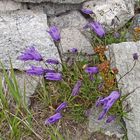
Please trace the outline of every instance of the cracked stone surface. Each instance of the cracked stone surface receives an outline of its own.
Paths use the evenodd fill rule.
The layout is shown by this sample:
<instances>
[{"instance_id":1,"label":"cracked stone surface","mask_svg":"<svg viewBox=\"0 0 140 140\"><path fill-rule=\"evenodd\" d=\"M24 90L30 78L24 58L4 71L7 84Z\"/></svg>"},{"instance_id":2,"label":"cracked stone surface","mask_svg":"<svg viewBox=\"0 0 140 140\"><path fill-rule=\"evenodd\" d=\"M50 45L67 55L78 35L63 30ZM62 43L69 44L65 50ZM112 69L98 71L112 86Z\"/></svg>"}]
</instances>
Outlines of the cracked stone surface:
<instances>
[{"instance_id":1,"label":"cracked stone surface","mask_svg":"<svg viewBox=\"0 0 140 140\"><path fill-rule=\"evenodd\" d=\"M22 4L20 3L9 0L0 0L0 11L7 11L18 10L22 8Z\"/></svg>"},{"instance_id":2,"label":"cracked stone surface","mask_svg":"<svg viewBox=\"0 0 140 140\"><path fill-rule=\"evenodd\" d=\"M39 11L23 10L19 10L21 11L4 12L0 13L0 59L3 64L4 64L5 68L6 69L10 69L10 63L9 58L11 58L13 69L18 69L19 71L23 71L27 69L31 64L40 65L44 65L43 63L41 64L38 62L34 62L30 61L26 63L22 62L24 61L17 60L17 58L20 54L23 51L29 46L27 45L35 44L37 49L44 58L55 58L59 60L60 60L59 55L57 49L48 33L45 31L48 30L47 22L47 18L46 15ZM34 93L41 78L37 77L31 77L25 74L19 72L19 73L15 72L19 86L22 96L24 95L24 81L26 84L26 100L29 104L29 95L30 97ZM0 68L1 70L1 65Z\"/></svg>"},{"instance_id":3,"label":"cracked stone surface","mask_svg":"<svg viewBox=\"0 0 140 140\"><path fill-rule=\"evenodd\" d=\"M61 34L61 45L63 52L63 53L67 53L69 49L73 48L77 48L79 52L80 52L80 51L88 54L92 54L94 53L90 43L86 37L77 29L73 27L68 27L70 28L66 28L62 29Z\"/></svg>"},{"instance_id":4,"label":"cracked stone surface","mask_svg":"<svg viewBox=\"0 0 140 140\"><path fill-rule=\"evenodd\" d=\"M17 59L21 52L25 50L29 45L34 44L36 45L36 49L39 51L44 58L48 58L52 57L59 59L59 55L57 49L54 44L46 30L48 30L47 21L46 15L41 12L26 10L20 10L20 11L1 13L0 16L0 31L1 29L0 36L0 59L5 66L6 69L10 69L9 58L10 56L13 66L14 69L24 70L30 65L28 64L32 64L31 62L23 63L22 61L18 60ZM37 63L33 63L37 65L39 64Z\"/></svg>"},{"instance_id":5,"label":"cracked stone surface","mask_svg":"<svg viewBox=\"0 0 140 140\"><path fill-rule=\"evenodd\" d=\"M87 0L15 0L13 1L22 2L27 2L36 3L47 2L60 3L70 3L74 4L77 3L81 3Z\"/></svg>"},{"instance_id":6,"label":"cracked stone surface","mask_svg":"<svg viewBox=\"0 0 140 140\"><path fill-rule=\"evenodd\" d=\"M133 22L129 29L128 30L127 35L126 33L126 37L127 41L134 41L138 40L136 41L140 40L140 33L135 31L135 29L139 29L140 27L140 14L139 14L135 15L135 17L133 18Z\"/></svg>"},{"instance_id":7,"label":"cracked stone surface","mask_svg":"<svg viewBox=\"0 0 140 140\"><path fill-rule=\"evenodd\" d=\"M42 9L47 15L48 16L57 16L57 17L70 11L80 9L81 7L81 5L79 4L61 4L53 3L47 2L49 3L43 3L37 4L29 3L28 5L31 10Z\"/></svg>"},{"instance_id":8,"label":"cracked stone surface","mask_svg":"<svg viewBox=\"0 0 140 140\"><path fill-rule=\"evenodd\" d=\"M85 9L89 9L93 11L95 13L90 16L95 19L105 26L106 30L108 31L114 29L114 25L116 29L118 29L124 26L134 15L134 1L132 0L105 0L90 0L92 1L88 1L83 4L83 8Z\"/></svg>"},{"instance_id":9,"label":"cracked stone surface","mask_svg":"<svg viewBox=\"0 0 140 140\"><path fill-rule=\"evenodd\" d=\"M61 29L70 27L74 27L78 29L82 29L85 25L86 24L88 23L86 19L83 17L79 11L71 11L73 12L68 12L70 13L66 14L56 17L50 17L49 20L51 25L55 25L59 27Z\"/></svg>"},{"instance_id":10,"label":"cracked stone surface","mask_svg":"<svg viewBox=\"0 0 140 140\"><path fill-rule=\"evenodd\" d=\"M122 92L122 95L126 95L132 92L127 98L125 102L124 101L124 106L127 112L128 110L129 112L127 118L129 119L126 119L124 118L126 124L128 139L131 140L139 140L140 136L140 118L139 120L140 112L140 102L139 104L140 99L140 95L139 91L140 85L140 64L139 59L136 63L136 64L132 71L130 72L124 77L119 81L119 85L118 85ZM117 80L121 79L119 75L123 76L125 74L133 67L134 63L133 57L133 53L137 53L140 54L140 41L136 42L126 42L117 44L113 44L109 46L110 56L113 57L112 61L119 71L119 73L117 76ZM136 90L133 92L131 91Z\"/></svg>"},{"instance_id":11,"label":"cracked stone surface","mask_svg":"<svg viewBox=\"0 0 140 140\"><path fill-rule=\"evenodd\" d=\"M83 17L79 11L73 11L63 15L57 17L53 17L49 18L49 21L50 25L54 25L58 26L61 31L61 46L62 50L61 50L63 54L69 53L68 52L68 50L72 48L77 48L79 52L82 51L84 53L90 54L94 54L93 49L91 45L90 40L85 36L84 32L83 27L88 21Z\"/></svg>"},{"instance_id":12,"label":"cracked stone surface","mask_svg":"<svg viewBox=\"0 0 140 140\"><path fill-rule=\"evenodd\" d=\"M16 79L19 89L19 93L21 96L23 101L25 98L25 102L29 105L31 104L30 97L30 96L34 94L36 90L38 85L39 85L40 82L41 84L42 77L36 77L30 76L23 72L17 71L15 71L15 74L14 72ZM2 78L4 77L1 71L0 72L0 77ZM9 77L11 80L12 82L13 78L9 76ZM10 100L10 95L6 98L9 98Z\"/></svg>"}]
</instances>

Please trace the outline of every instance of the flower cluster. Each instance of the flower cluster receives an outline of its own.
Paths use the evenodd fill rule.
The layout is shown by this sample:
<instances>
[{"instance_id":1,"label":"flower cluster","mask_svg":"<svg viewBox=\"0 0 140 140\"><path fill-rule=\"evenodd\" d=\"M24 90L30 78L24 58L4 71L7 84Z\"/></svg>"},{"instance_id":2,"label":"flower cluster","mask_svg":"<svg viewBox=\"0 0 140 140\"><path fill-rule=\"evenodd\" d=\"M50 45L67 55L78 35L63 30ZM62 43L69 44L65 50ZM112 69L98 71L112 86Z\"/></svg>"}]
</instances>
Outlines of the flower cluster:
<instances>
[{"instance_id":1,"label":"flower cluster","mask_svg":"<svg viewBox=\"0 0 140 140\"><path fill-rule=\"evenodd\" d=\"M54 65L58 65L61 63L56 59L54 59L50 58L46 60L44 60L43 56L38 52L35 45L32 45L23 52L22 53L18 58L19 60L26 61L32 60L37 61L42 61L46 64L44 65L50 65L50 64ZM39 67L35 66L32 65L31 68L26 70L26 73L30 75L41 76L45 76L43 77L47 80L56 81L61 81L63 78L62 73L52 69L48 69L38 66ZM100 99L96 102L96 106L102 106L103 108L102 112L101 113L98 118L98 120L100 120L104 118L109 110L120 97L120 92L116 91L112 91L110 95L108 97L102 98L98 98ZM101 71L105 73L105 74L109 71L109 67L110 67L109 61L104 61L104 57L101 62L103 62L101 64L94 66L89 66L87 65L83 68L86 74L87 73L89 75L89 79L93 81L94 80L94 76L101 72ZM45 125L53 124L54 123L58 121L63 117L62 113L62 109L63 110L68 107L68 103L69 102L65 101L58 106L54 112L55 112L55 114L45 120ZM96 21L89 22L91 23L86 24L84 28L89 28L93 31L100 37L104 37L105 35L105 31L101 24L100 23ZM47 31L55 42L59 42L61 39L60 33L57 27L55 26L51 26L49 30L50 31ZM78 96L80 92L80 90L83 84L83 80L79 79L78 78L71 92L71 96ZM104 47L97 47L95 50L96 53L98 53L100 57L104 55L104 53L107 49ZM94 14L92 10L86 9L82 9L81 11L85 14ZM106 123L110 123L111 121L115 120L116 116L112 116L112 115L107 118ZM78 52L77 48L73 48L68 51L74 54L77 54ZM102 82L98 87L99 90L101 91L107 81ZM138 54L136 53L134 54L133 55L133 59L136 60L138 59ZM111 82L113 81L109 81L107 82Z\"/></svg>"},{"instance_id":2,"label":"flower cluster","mask_svg":"<svg viewBox=\"0 0 140 140\"><path fill-rule=\"evenodd\" d=\"M43 76L47 79L45 80L58 81L62 80L62 74L52 69L46 69L42 67L38 66L39 67L35 66L32 65L31 68L27 69L26 72L27 74L32 75L39 76ZM34 44L33 46L29 46L29 48L28 48L23 52L22 53L18 58L19 60L26 61L32 60L33 62L33 60L36 61L44 61L44 60L41 54L36 50L36 46ZM55 64L55 65L59 64L59 61L55 59L48 59L44 62L47 64Z\"/></svg>"},{"instance_id":3,"label":"flower cluster","mask_svg":"<svg viewBox=\"0 0 140 140\"><path fill-rule=\"evenodd\" d=\"M107 97L103 98L99 98L97 102L96 103L96 107L101 106L103 106L103 110L99 116L98 119L99 120L103 119L105 115L106 115L109 110L113 105L120 97L121 93L120 95L120 92L116 91L112 91L110 95Z\"/></svg>"}]
</instances>

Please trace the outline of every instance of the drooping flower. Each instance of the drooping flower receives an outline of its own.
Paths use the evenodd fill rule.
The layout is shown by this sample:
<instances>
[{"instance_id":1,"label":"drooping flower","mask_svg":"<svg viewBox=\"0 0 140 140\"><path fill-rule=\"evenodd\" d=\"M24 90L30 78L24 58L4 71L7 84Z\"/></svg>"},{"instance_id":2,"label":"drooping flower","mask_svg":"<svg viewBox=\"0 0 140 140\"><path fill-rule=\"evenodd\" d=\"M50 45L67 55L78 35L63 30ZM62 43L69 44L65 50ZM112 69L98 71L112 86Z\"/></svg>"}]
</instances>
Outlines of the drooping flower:
<instances>
[{"instance_id":1,"label":"drooping flower","mask_svg":"<svg viewBox=\"0 0 140 140\"><path fill-rule=\"evenodd\" d=\"M85 68L85 72L89 74L97 74L99 71L98 67L94 66L95 67L87 67Z\"/></svg>"},{"instance_id":2,"label":"drooping flower","mask_svg":"<svg viewBox=\"0 0 140 140\"><path fill-rule=\"evenodd\" d=\"M45 73L45 69L44 69L41 67L31 66L31 68L27 70L26 71L27 74L32 75L38 75L38 76L46 74Z\"/></svg>"},{"instance_id":3,"label":"drooping flower","mask_svg":"<svg viewBox=\"0 0 140 140\"><path fill-rule=\"evenodd\" d=\"M68 102L64 102L60 104L55 111L56 113L61 111L62 109L66 108L68 104L66 103Z\"/></svg>"},{"instance_id":4,"label":"drooping flower","mask_svg":"<svg viewBox=\"0 0 140 140\"><path fill-rule=\"evenodd\" d=\"M53 40L57 42L58 41L60 41L61 37L60 38L60 33L57 27L55 26L51 26L48 32L52 38Z\"/></svg>"},{"instance_id":5,"label":"drooping flower","mask_svg":"<svg viewBox=\"0 0 140 140\"><path fill-rule=\"evenodd\" d=\"M103 110L100 114L98 118L98 120L101 120L106 114L113 105L119 98L120 96L120 92L116 91L112 91L110 95L109 96L102 99L102 98L97 101L96 103L96 107L101 106L99 105L103 105Z\"/></svg>"},{"instance_id":6,"label":"drooping flower","mask_svg":"<svg viewBox=\"0 0 140 140\"><path fill-rule=\"evenodd\" d=\"M74 87L72 91L72 96L74 96L78 95L79 92L82 84L82 81L80 80L78 80Z\"/></svg>"},{"instance_id":7,"label":"drooping flower","mask_svg":"<svg viewBox=\"0 0 140 140\"><path fill-rule=\"evenodd\" d=\"M29 60L42 61L43 59L40 53L35 49L34 45L31 47L26 49L24 53L23 51L22 53L18 58L19 60L28 61Z\"/></svg>"},{"instance_id":8,"label":"drooping flower","mask_svg":"<svg viewBox=\"0 0 140 140\"><path fill-rule=\"evenodd\" d=\"M77 48L73 48L68 51L72 53L77 53L78 51L78 49Z\"/></svg>"},{"instance_id":9,"label":"drooping flower","mask_svg":"<svg viewBox=\"0 0 140 140\"><path fill-rule=\"evenodd\" d=\"M92 22L91 22L85 25L84 28L84 29L88 28L92 28L90 29L92 30L100 37L104 37L105 35L105 31L101 24L98 22L94 21Z\"/></svg>"},{"instance_id":10,"label":"drooping flower","mask_svg":"<svg viewBox=\"0 0 140 140\"><path fill-rule=\"evenodd\" d=\"M134 53L133 56L133 57L134 60L138 60L138 56L139 58L138 53Z\"/></svg>"},{"instance_id":11,"label":"drooping flower","mask_svg":"<svg viewBox=\"0 0 140 140\"><path fill-rule=\"evenodd\" d=\"M51 64L59 64L59 61L56 59L48 59L47 58L46 63Z\"/></svg>"},{"instance_id":12,"label":"drooping flower","mask_svg":"<svg viewBox=\"0 0 140 140\"><path fill-rule=\"evenodd\" d=\"M106 121L106 123L110 123L116 119L116 116L114 115L112 115L108 117Z\"/></svg>"},{"instance_id":13,"label":"drooping flower","mask_svg":"<svg viewBox=\"0 0 140 140\"><path fill-rule=\"evenodd\" d=\"M62 80L62 74L60 73L59 73L50 72L46 73L45 77L47 80L58 81Z\"/></svg>"},{"instance_id":14,"label":"drooping flower","mask_svg":"<svg viewBox=\"0 0 140 140\"><path fill-rule=\"evenodd\" d=\"M53 124L54 123L58 121L62 118L62 115L59 113L57 113L47 119L45 121L45 125Z\"/></svg>"},{"instance_id":15,"label":"drooping flower","mask_svg":"<svg viewBox=\"0 0 140 140\"><path fill-rule=\"evenodd\" d=\"M106 36L105 35L105 31L101 24L99 22L93 21L95 22L91 22L90 25L92 30L100 37Z\"/></svg>"},{"instance_id":16,"label":"drooping flower","mask_svg":"<svg viewBox=\"0 0 140 140\"><path fill-rule=\"evenodd\" d=\"M93 11L89 9L81 9L81 11L85 14L93 14Z\"/></svg>"}]
</instances>

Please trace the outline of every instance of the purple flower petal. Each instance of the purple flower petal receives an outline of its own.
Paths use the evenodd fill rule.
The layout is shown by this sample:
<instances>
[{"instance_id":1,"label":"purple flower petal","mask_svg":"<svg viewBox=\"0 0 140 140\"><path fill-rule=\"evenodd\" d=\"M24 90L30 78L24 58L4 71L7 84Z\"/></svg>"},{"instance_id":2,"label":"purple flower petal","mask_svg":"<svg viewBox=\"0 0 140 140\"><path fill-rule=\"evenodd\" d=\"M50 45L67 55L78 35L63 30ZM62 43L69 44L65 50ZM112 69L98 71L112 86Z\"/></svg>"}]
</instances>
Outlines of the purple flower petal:
<instances>
[{"instance_id":1,"label":"purple flower petal","mask_svg":"<svg viewBox=\"0 0 140 140\"><path fill-rule=\"evenodd\" d=\"M110 95L109 96L102 99L100 99L96 102L96 106L103 105L103 110L99 117L99 120L102 119L109 110L113 105L120 97L120 93L117 91L112 91Z\"/></svg>"},{"instance_id":2,"label":"purple flower petal","mask_svg":"<svg viewBox=\"0 0 140 140\"><path fill-rule=\"evenodd\" d=\"M112 115L108 117L106 121L106 123L110 123L116 119L116 116L114 115Z\"/></svg>"},{"instance_id":3,"label":"purple flower petal","mask_svg":"<svg viewBox=\"0 0 140 140\"><path fill-rule=\"evenodd\" d=\"M104 119L102 118L105 116L107 112L106 110L103 110L100 114L98 118L98 120Z\"/></svg>"},{"instance_id":4,"label":"purple flower petal","mask_svg":"<svg viewBox=\"0 0 140 140\"><path fill-rule=\"evenodd\" d=\"M47 58L46 63L51 64L59 64L59 61L55 59L48 59Z\"/></svg>"},{"instance_id":5,"label":"purple flower petal","mask_svg":"<svg viewBox=\"0 0 140 140\"><path fill-rule=\"evenodd\" d=\"M77 81L77 82L74 87L72 91L72 96L74 96L78 95L79 92L82 84L82 81L81 80Z\"/></svg>"},{"instance_id":6,"label":"purple flower petal","mask_svg":"<svg viewBox=\"0 0 140 140\"><path fill-rule=\"evenodd\" d=\"M73 48L69 50L71 53L77 53L78 51L78 49L77 48Z\"/></svg>"},{"instance_id":7,"label":"purple flower petal","mask_svg":"<svg viewBox=\"0 0 140 140\"><path fill-rule=\"evenodd\" d=\"M62 115L59 113L57 113L47 119L45 121L45 125L53 124L54 123L58 121L62 118Z\"/></svg>"},{"instance_id":8,"label":"purple flower petal","mask_svg":"<svg viewBox=\"0 0 140 140\"><path fill-rule=\"evenodd\" d=\"M45 77L47 80L58 81L62 80L62 74L60 73L56 73L48 72L50 73L46 73Z\"/></svg>"},{"instance_id":9,"label":"purple flower petal","mask_svg":"<svg viewBox=\"0 0 140 140\"><path fill-rule=\"evenodd\" d=\"M81 9L81 11L85 14L93 14L93 11L89 9Z\"/></svg>"},{"instance_id":10,"label":"purple flower petal","mask_svg":"<svg viewBox=\"0 0 140 140\"><path fill-rule=\"evenodd\" d=\"M100 37L104 37L105 35L105 31L101 24L99 22L93 21L95 22L91 22L89 25L92 30Z\"/></svg>"},{"instance_id":11,"label":"purple flower petal","mask_svg":"<svg viewBox=\"0 0 140 140\"><path fill-rule=\"evenodd\" d=\"M64 102L60 104L55 111L56 113L61 111L62 109L66 108L68 104L66 103L68 102Z\"/></svg>"},{"instance_id":12,"label":"purple flower petal","mask_svg":"<svg viewBox=\"0 0 140 140\"><path fill-rule=\"evenodd\" d=\"M44 69L41 67L31 66L31 68L27 70L26 71L27 74L32 75L37 75L38 76L46 74L45 73L45 69Z\"/></svg>"},{"instance_id":13,"label":"purple flower petal","mask_svg":"<svg viewBox=\"0 0 140 140\"><path fill-rule=\"evenodd\" d=\"M27 61L30 60L41 61L44 59L42 57L37 50L35 50L34 44L32 47L26 49L24 53L23 51L22 54L17 58L20 60Z\"/></svg>"},{"instance_id":14,"label":"purple flower petal","mask_svg":"<svg viewBox=\"0 0 140 140\"><path fill-rule=\"evenodd\" d=\"M139 58L138 53L134 53L133 56L133 57L134 60L138 60L138 56Z\"/></svg>"},{"instance_id":15,"label":"purple flower petal","mask_svg":"<svg viewBox=\"0 0 140 140\"><path fill-rule=\"evenodd\" d=\"M97 74L99 71L98 67L86 67L85 70L86 73L93 74Z\"/></svg>"},{"instance_id":16,"label":"purple flower petal","mask_svg":"<svg viewBox=\"0 0 140 140\"><path fill-rule=\"evenodd\" d=\"M51 26L48 32L54 41L60 41L60 37L61 39L60 34L60 33L57 27L55 26Z\"/></svg>"}]
</instances>

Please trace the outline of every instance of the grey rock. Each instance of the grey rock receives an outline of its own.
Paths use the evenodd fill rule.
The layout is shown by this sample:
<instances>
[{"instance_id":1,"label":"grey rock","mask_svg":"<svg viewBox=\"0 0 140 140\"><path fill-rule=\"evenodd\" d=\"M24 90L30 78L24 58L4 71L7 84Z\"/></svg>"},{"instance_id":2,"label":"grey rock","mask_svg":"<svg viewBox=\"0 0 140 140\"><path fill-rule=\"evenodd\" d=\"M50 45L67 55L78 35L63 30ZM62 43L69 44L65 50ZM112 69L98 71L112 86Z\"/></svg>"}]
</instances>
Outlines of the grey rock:
<instances>
[{"instance_id":1,"label":"grey rock","mask_svg":"<svg viewBox=\"0 0 140 140\"><path fill-rule=\"evenodd\" d=\"M129 111L127 115L128 115L127 118L124 118L126 125L127 131L127 135L129 140L139 140L140 136L140 123L139 119L140 113L140 109L139 111L140 106L139 102L140 98L139 90L140 86L140 73L139 75L140 69L140 65L139 60L137 61L135 66L131 72L129 72L126 76L125 74L132 69L133 65L134 67L133 53L137 53L140 54L140 41L136 42L126 42L117 44L113 44L109 46L109 49L111 53L111 57L113 57L112 62L118 68L119 74L117 75L118 85L122 92L122 95L127 95L130 93L131 93L127 98L123 105L127 112L128 111ZM121 80L119 79L122 77L123 77Z\"/></svg>"},{"instance_id":2,"label":"grey rock","mask_svg":"<svg viewBox=\"0 0 140 140\"><path fill-rule=\"evenodd\" d=\"M50 25L54 25L58 26L61 31L61 47L58 47L62 49L60 50L62 53L63 54L67 54L69 49L74 48L76 48L80 51L78 52L82 51L83 53L92 54L94 53L92 48L91 45L90 40L85 36L84 32L83 27L87 22L87 20L83 17L79 11L72 11L67 14L59 16L60 17L53 17L49 18L49 21Z\"/></svg>"},{"instance_id":3,"label":"grey rock","mask_svg":"<svg viewBox=\"0 0 140 140\"><path fill-rule=\"evenodd\" d=\"M59 55L57 49L52 41L50 35L45 31L48 30L47 21L46 15L39 11L23 10L19 10L21 11L8 12L4 13L0 13L0 31L1 29L0 36L0 59L4 65L6 69L10 69L9 57L10 59L11 57L12 64L14 69L24 70L29 67L29 63L30 64L40 65L41 64L36 62L34 63L30 62L24 63L21 61L16 59L21 54L21 52L25 50L29 45L34 44L36 45L36 48L45 59L50 58L50 57L59 59Z\"/></svg>"},{"instance_id":4,"label":"grey rock","mask_svg":"<svg viewBox=\"0 0 140 140\"><path fill-rule=\"evenodd\" d=\"M104 119L100 120L98 120L98 117L102 110L101 108L93 106L92 110L91 108L91 113L89 117L89 128L88 126L89 132L93 133L94 132L101 132L109 136L116 135L117 138L121 139L124 135L124 131L121 125L116 122L117 121L112 122L109 124L108 124L105 122L107 118L106 116Z\"/></svg>"},{"instance_id":5,"label":"grey rock","mask_svg":"<svg viewBox=\"0 0 140 140\"><path fill-rule=\"evenodd\" d=\"M17 81L19 89L20 94L21 93L23 100L25 97L25 102L29 105L31 105L30 97L36 92L37 88L41 82L42 81L42 77L32 76L29 75L25 73L21 72L15 72L15 74ZM25 96L24 94L25 92Z\"/></svg>"},{"instance_id":6,"label":"grey rock","mask_svg":"<svg viewBox=\"0 0 140 140\"><path fill-rule=\"evenodd\" d=\"M81 3L87 0L15 0L13 1L20 2L25 2L36 3L47 2L60 3L73 3L73 4L77 3Z\"/></svg>"},{"instance_id":7,"label":"grey rock","mask_svg":"<svg viewBox=\"0 0 140 140\"><path fill-rule=\"evenodd\" d=\"M11 69L10 62L10 58L13 66L13 69L17 69L21 71L23 71L30 67L32 64L36 66L39 65L44 66L43 61L42 63L30 61L26 62L25 63L19 60L17 60L17 58L21 53L21 52L25 50L29 45L34 44L36 45L36 48L44 58L55 58L59 60L60 60L58 52L50 36L46 31L48 28L47 23L47 19L46 15L39 11L23 10L18 10L20 11L6 12L1 12L0 15L0 31L1 29L0 36L0 60L4 65L6 70L7 69ZM40 78L36 77L32 77L23 73L19 72L20 73L15 73L20 90L22 96L24 96L24 84L26 88L25 90L26 92L25 100L28 104L28 106L30 101L29 97L34 94L35 91L40 81L41 77ZM1 70L1 65L0 68Z\"/></svg>"},{"instance_id":8,"label":"grey rock","mask_svg":"<svg viewBox=\"0 0 140 140\"><path fill-rule=\"evenodd\" d=\"M7 11L18 10L22 8L22 4L20 3L9 0L0 0L0 11Z\"/></svg>"},{"instance_id":9,"label":"grey rock","mask_svg":"<svg viewBox=\"0 0 140 140\"><path fill-rule=\"evenodd\" d=\"M80 51L88 54L92 54L94 53L90 43L88 39L77 29L73 27L68 27L70 28L65 28L61 30L61 42L62 52L63 54L67 53L69 49L73 48L77 48L79 52L80 52Z\"/></svg>"},{"instance_id":10,"label":"grey rock","mask_svg":"<svg viewBox=\"0 0 140 140\"><path fill-rule=\"evenodd\" d=\"M95 1L97 0L92 0L87 2L86 1L83 5L84 10L85 9L89 9L93 11L94 13L95 14L91 14L91 17L98 21L105 26L106 30L109 31L114 29L115 26L115 29L118 29L125 25L128 21L129 20L134 16L134 4L133 0L105 0L107 1L103 0Z\"/></svg>"},{"instance_id":11,"label":"grey rock","mask_svg":"<svg viewBox=\"0 0 140 140\"><path fill-rule=\"evenodd\" d=\"M70 27L74 27L78 29L82 29L87 22L87 20L80 14L81 13L77 11L74 11L70 12L67 14L61 16L55 17L50 17L49 19L50 25L55 25L59 27L61 29Z\"/></svg>"},{"instance_id":12,"label":"grey rock","mask_svg":"<svg viewBox=\"0 0 140 140\"><path fill-rule=\"evenodd\" d=\"M140 14L139 14L135 15L135 17L133 19L133 21L129 29L127 34L126 35L127 42L128 41L134 41L138 40L136 41L140 40Z\"/></svg>"},{"instance_id":13,"label":"grey rock","mask_svg":"<svg viewBox=\"0 0 140 140\"><path fill-rule=\"evenodd\" d=\"M42 77L35 77L34 75L34 77L27 75L25 72L17 71L18 70L14 71L14 73L18 87L19 93L21 97L21 100L27 104L28 106L31 105L30 97L34 94L36 90L38 85L39 85L40 82L41 84ZM10 90L4 79L6 79L3 77L5 77L3 73L2 72L1 70L0 72L0 76L2 80L2 84L3 90L7 95L7 97L6 97L9 103L10 105L11 103L9 102L13 102L12 96L11 95ZM8 76L10 80L12 83L13 84L15 83L13 77L10 72L11 71L7 71Z\"/></svg>"},{"instance_id":14,"label":"grey rock","mask_svg":"<svg viewBox=\"0 0 140 140\"><path fill-rule=\"evenodd\" d=\"M31 10L42 9L47 15L48 16L58 16L68 12L68 11L80 9L81 5L80 7L80 4L61 4L53 3L47 2L49 3L43 3L37 4L29 3L28 6Z\"/></svg>"}]
</instances>

